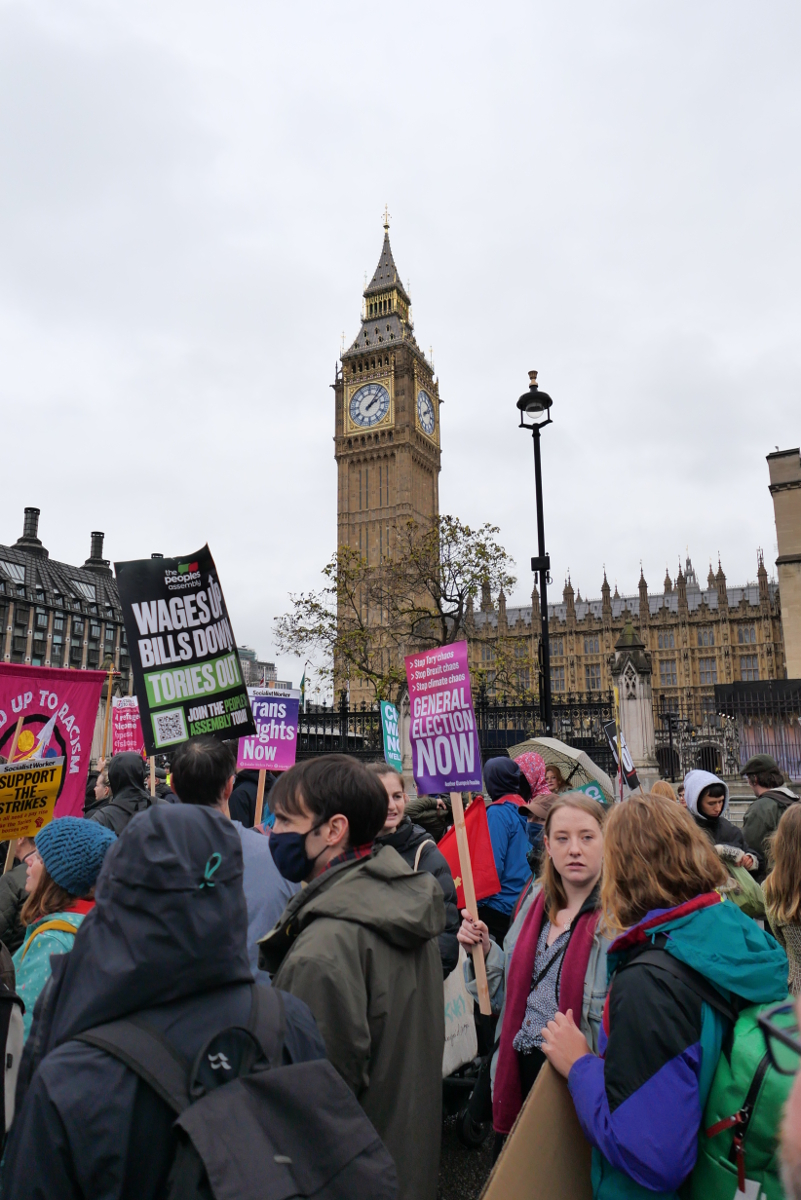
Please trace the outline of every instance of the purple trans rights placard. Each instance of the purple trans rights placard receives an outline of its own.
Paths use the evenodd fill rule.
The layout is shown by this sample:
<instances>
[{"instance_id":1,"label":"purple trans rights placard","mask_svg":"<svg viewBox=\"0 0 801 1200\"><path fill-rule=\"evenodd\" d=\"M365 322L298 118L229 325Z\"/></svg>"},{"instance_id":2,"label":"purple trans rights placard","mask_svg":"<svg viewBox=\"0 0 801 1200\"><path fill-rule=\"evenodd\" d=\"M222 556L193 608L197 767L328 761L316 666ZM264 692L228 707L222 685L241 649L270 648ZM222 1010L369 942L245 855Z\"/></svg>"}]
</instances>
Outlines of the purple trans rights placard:
<instances>
[{"instance_id":1,"label":"purple trans rights placard","mask_svg":"<svg viewBox=\"0 0 801 1200\"><path fill-rule=\"evenodd\" d=\"M247 688L256 729L256 735L243 737L239 741L237 763L237 769L266 769L272 771L283 771L295 765L300 692L294 689L286 690L263 688Z\"/></svg>"},{"instance_id":2,"label":"purple trans rights placard","mask_svg":"<svg viewBox=\"0 0 801 1200\"><path fill-rule=\"evenodd\" d=\"M419 794L446 793L456 791L480 789L482 784L480 752L471 692L467 643L463 641L406 656L405 661L411 712L410 736L414 776Z\"/></svg>"}]
</instances>

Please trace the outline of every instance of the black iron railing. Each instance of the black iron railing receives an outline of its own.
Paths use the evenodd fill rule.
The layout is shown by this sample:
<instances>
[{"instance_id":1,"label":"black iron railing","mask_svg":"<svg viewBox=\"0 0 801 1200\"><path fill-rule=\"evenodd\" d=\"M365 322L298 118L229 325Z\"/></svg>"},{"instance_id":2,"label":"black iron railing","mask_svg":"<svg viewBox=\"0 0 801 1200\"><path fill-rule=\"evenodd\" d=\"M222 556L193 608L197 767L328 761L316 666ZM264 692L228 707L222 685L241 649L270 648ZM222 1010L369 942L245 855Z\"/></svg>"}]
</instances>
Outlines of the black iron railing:
<instances>
[{"instance_id":1,"label":"black iron railing","mask_svg":"<svg viewBox=\"0 0 801 1200\"><path fill-rule=\"evenodd\" d=\"M347 694L342 692L338 706L308 705L299 715L297 759L303 759L329 753L344 753L369 761L383 758L383 743L379 707L365 704L352 708L348 705ZM612 775L615 770L613 758L603 731L603 724L614 716L612 693L590 693L585 695L576 694L553 704L553 736L587 753L596 764ZM538 698L511 702L503 698L490 697L481 687L475 697L476 721L482 755L485 759L533 737L542 736L543 728Z\"/></svg>"}]
</instances>

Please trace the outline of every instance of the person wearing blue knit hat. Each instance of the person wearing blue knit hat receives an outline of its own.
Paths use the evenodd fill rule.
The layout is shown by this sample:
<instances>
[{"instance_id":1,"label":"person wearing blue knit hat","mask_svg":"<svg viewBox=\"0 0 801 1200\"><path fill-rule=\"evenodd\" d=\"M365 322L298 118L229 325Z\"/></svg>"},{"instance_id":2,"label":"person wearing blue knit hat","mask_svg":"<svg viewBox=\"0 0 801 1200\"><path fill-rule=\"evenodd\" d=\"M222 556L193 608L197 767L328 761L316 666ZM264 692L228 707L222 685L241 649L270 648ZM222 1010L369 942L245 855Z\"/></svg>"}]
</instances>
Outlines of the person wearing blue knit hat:
<instances>
[{"instance_id":1,"label":"person wearing blue knit hat","mask_svg":"<svg viewBox=\"0 0 801 1200\"><path fill-rule=\"evenodd\" d=\"M13 957L16 974L16 990L25 1003L24 1034L26 1040L30 1031L35 1003L51 974L50 955L70 952L76 933L86 914L94 907L93 891L107 851L117 836L104 826L82 818L62 817L45 826L35 837L36 852L28 858L26 889L28 897L19 914L27 932L23 943Z\"/></svg>"}]
</instances>

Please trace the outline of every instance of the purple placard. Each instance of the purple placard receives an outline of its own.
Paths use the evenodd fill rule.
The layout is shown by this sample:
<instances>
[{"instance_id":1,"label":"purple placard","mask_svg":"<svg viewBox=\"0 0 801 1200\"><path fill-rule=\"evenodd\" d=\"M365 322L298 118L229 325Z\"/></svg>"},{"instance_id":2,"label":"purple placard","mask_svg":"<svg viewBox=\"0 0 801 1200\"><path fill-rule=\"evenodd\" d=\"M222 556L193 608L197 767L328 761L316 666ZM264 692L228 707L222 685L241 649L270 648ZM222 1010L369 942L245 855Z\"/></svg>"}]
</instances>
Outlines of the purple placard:
<instances>
[{"instance_id":1,"label":"purple placard","mask_svg":"<svg viewBox=\"0 0 801 1200\"><path fill-rule=\"evenodd\" d=\"M282 771L294 766L296 757L299 702L299 691L262 688L249 688L248 693L257 734L239 739L237 763L237 769L265 769L273 771Z\"/></svg>"},{"instance_id":2,"label":"purple placard","mask_svg":"<svg viewBox=\"0 0 801 1200\"><path fill-rule=\"evenodd\" d=\"M463 641L410 655L405 658L411 713L410 735L414 776L419 795L482 788L481 760L471 693L467 643Z\"/></svg>"}]
</instances>

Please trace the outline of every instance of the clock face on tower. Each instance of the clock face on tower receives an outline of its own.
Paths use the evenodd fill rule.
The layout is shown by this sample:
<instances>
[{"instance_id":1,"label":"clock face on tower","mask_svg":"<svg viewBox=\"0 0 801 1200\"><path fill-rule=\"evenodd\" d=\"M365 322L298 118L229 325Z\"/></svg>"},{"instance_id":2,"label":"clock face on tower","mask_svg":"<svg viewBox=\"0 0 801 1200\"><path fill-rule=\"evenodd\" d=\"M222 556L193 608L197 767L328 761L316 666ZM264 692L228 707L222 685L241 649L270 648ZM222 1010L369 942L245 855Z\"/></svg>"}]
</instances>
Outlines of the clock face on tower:
<instances>
[{"instance_id":1,"label":"clock face on tower","mask_svg":"<svg viewBox=\"0 0 801 1200\"><path fill-rule=\"evenodd\" d=\"M386 388L376 382L361 387L351 397L349 407L349 414L351 419L355 424L366 427L372 426L383 420L389 410L390 396Z\"/></svg>"},{"instance_id":2,"label":"clock face on tower","mask_svg":"<svg viewBox=\"0 0 801 1200\"><path fill-rule=\"evenodd\" d=\"M421 427L428 436L432 436L434 431L435 423L435 413L433 403L430 397L426 391L421 389L418 393L417 400L417 411Z\"/></svg>"}]
</instances>

